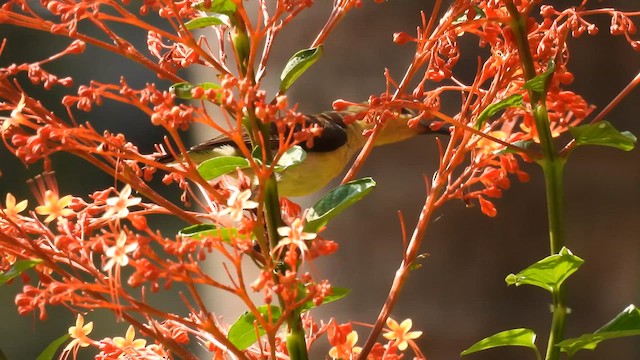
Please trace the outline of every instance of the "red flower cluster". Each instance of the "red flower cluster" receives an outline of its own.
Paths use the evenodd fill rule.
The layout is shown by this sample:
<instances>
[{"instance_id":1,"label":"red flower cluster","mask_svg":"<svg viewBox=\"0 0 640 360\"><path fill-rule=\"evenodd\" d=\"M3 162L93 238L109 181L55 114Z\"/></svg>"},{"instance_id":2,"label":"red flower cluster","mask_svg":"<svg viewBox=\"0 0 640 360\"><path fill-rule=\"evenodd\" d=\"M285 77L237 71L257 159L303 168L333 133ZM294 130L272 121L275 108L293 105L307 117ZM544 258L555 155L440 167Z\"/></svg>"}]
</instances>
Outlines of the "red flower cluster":
<instances>
[{"instance_id":1,"label":"red flower cluster","mask_svg":"<svg viewBox=\"0 0 640 360\"><path fill-rule=\"evenodd\" d=\"M323 227L307 229L307 212L291 201L278 198L275 173L278 160L297 143L311 147L322 128L304 125L304 117L286 97L287 85L271 96L262 83L275 38L300 12L314 5L312 0L255 1L255 10L245 0L141 1L136 8L127 1L107 0L75 1L44 1L9 0L0 7L0 24L24 27L72 39L68 47L44 60L0 67L0 112L0 137L8 150L27 165L43 160L46 173L31 184L38 203L27 213L28 204L9 193L0 209L0 270L33 269L37 275L37 285L23 272L24 288L15 299L20 315L37 310L44 321L48 306L64 305L77 313L106 308L132 325L125 336L93 340L88 336L94 326L78 314L65 355L89 345L100 349L99 359L196 358L185 345L199 342L216 360L232 355L241 359L287 358L291 349L303 352L322 334L328 333L331 358L399 359L408 348L423 359L414 341L422 332L410 330L412 322L387 320L392 305L419 253L420 242L433 213L448 200L460 199L469 205L477 203L484 214L496 217L497 210L492 201L510 187L513 176L524 182L530 177L520 169L520 162L540 159L540 142L549 134L556 138L584 121L593 108L579 95L565 88L573 82L567 39L599 31L588 19L597 15L611 16L610 34L624 36L634 50L640 50L633 18L639 14L608 9L586 9L586 3L563 10L540 5L540 21L534 12L541 0L458 0L442 13L438 0L431 19L424 15L416 34L398 33L393 36L395 44L416 46L416 53L401 80L386 73L386 90L363 103L356 101L335 101L336 110L361 108L343 119L346 124L364 120L377 124L364 135L372 137L346 178L356 173L386 122L405 110L411 113L407 126L429 121L433 130L451 129L448 142L439 142L439 168L430 183L420 221L410 240L405 237L405 253L387 304L363 347L357 346L358 336L350 324L316 324L307 311L337 296L329 281L304 268L314 259L337 251L338 243L322 238ZM92 82L78 86L77 95L62 98L67 114L55 114L26 92L17 77L25 73L30 83L46 88L72 85L72 78L58 76L43 69L44 64L84 52L86 44L119 54L175 83L170 89L160 89L153 83L134 89L124 77L113 83ZM166 129L167 138L157 151L183 161L179 164L158 162L158 154L144 155L121 134L96 131L90 123L77 124L73 111L93 111L108 100L133 106L148 115L150 124ZM199 122L229 138L243 158L230 156L227 175L206 180L188 154L179 132L187 129ZM49 159L55 152L68 152L111 175L126 185L96 191L86 198L59 193ZM247 345L232 334L238 330L221 323L201 296L200 287L211 287L233 294L250 311L242 317L255 341ZM477 37L479 46L488 48L487 55L479 59L475 77L465 83L457 74L463 36ZM146 291L168 290L180 283L187 316L147 304ZM321 45L347 13L363 5L363 0L335 0L325 25L313 42L312 49ZM173 216L191 224L178 234L163 235L147 223L153 215ZM164 197L147 183L160 170L166 185L176 182L184 194L179 202ZM126 23L145 32L147 49L139 49L114 30L113 23ZM214 82L188 83L180 70L195 66L211 70ZM215 277L202 266L212 252L222 257L224 274ZM461 104L453 114L443 114L442 105L453 99ZM293 61L294 78L306 69L305 57ZM165 21L165 28L144 20L152 12ZM259 268L256 279L248 278L247 263ZM210 27L215 35L201 36L191 30ZM386 323L387 345L376 342ZM543 109L548 123L541 127L537 111ZM514 17L523 18L522 29L513 27ZM217 106L221 114L213 116L206 106ZM124 291L122 280L138 291ZM265 146L277 138L279 149ZM135 339L135 332L154 340ZM279 331L286 326L290 333L286 336Z\"/></svg>"}]
</instances>

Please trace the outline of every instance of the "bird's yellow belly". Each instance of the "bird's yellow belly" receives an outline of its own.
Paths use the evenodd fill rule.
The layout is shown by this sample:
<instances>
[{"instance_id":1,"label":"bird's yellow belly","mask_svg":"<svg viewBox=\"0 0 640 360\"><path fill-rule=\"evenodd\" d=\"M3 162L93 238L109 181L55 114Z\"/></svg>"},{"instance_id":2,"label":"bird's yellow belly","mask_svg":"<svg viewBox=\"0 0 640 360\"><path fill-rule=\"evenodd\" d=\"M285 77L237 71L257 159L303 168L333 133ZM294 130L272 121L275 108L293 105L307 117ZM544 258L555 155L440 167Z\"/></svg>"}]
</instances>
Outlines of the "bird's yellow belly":
<instances>
[{"instance_id":1,"label":"bird's yellow belly","mask_svg":"<svg viewBox=\"0 0 640 360\"><path fill-rule=\"evenodd\" d=\"M331 153L308 152L305 160L300 164L288 168L283 172L279 174L278 185L279 194L282 196L303 196L318 191L339 175L343 170L349 161L352 155L349 150L349 146L344 146Z\"/></svg>"}]
</instances>

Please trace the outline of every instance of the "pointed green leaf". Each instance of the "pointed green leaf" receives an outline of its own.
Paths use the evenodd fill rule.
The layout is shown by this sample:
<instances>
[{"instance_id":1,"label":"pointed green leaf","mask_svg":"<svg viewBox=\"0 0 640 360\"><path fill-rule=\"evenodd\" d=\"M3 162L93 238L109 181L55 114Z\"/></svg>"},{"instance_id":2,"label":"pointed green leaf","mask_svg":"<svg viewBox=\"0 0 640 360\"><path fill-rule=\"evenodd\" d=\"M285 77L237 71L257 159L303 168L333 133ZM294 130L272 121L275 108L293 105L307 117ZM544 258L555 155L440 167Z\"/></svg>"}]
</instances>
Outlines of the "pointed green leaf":
<instances>
[{"instance_id":1,"label":"pointed green leaf","mask_svg":"<svg viewBox=\"0 0 640 360\"><path fill-rule=\"evenodd\" d=\"M416 270L422 267L423 266L421 262L422 261L428 257L430 255L427 253L423 253L416 256L416 259L410 264L409 269L413 271L414 270Z\"/></svg>"},{"instance_id":2,"label":"pointed green leaf","mask_svg":"<svg viewBox=\"0 0 640 360\"><path fill-rule=\"evenodd\" d=\"M332 190L316 203L307 213L306 218L305 231L313 233L317 232L320 228L324 226L333 218L355 203L360 200L372 191L377 183L371 178L362 178L364 179L355 180L340 186Z\"/></svg>"},{"instance_id":3,"label":"pointed green leaf","mask_svg":"<svg viewBox=\"0 0 640 360\"><path fill-rule=\"evenodd\" d=\"M606 324L597 330L596 333L600 333L618 331L635 331L640 330L640 310L634 306L636 305L631 304L620 313L616 317Z\"/></svg>"},{"instance_id":4,"label":"pointed green leaf","mask_svg":"<svg viewBox=\"0 0 640 360\"><path fill-rule=\"evenodd\" d=\"M47 346L38 356L35 360L53 360L58 349L63 344L70 338L69 334L66 334L56 339Z\"/></svg>"},{"instance_id":5,"label":"pointed green leaf","mask_svg":"<svg viewBox=\"0 0 640 360\"><path fill-rule=\"evenodd\" d=\"M185 23L185 27L189 30L199 29L212 26L223 25L229 25L229 20L225 15L217 14L196 18Z\"/></svg>"},{"instance_id":6,"label":"pointed green leaf","mask_svg":"<svg viewBox=\"0 0 640 360\"><path fill-rule=\"evenodd\" d=\"M182 229L177 233L181 236L191 238L197 240L202 240L206 237L220 238L222 240L229 243L232 239L240 237L240 235L237 228L219 228L212 224L196 224Z\"/></svg>"},{"instance_id":7,"label":"pointed green leaf","mask_svg":"<svg viewBox=\"0 0 640 360\"><path fill-rule=\"evenodd\" d=\"M626 151L630 151L634 148L637 138L631 133L627 131L619 132L609 121L602 121L597 123L578 126L569 128L570 132L576 140L576 145L596 145L612 147Z\"/></svg>"},{"instance_id":8,"label":"pointed green leaf","mask_svg":"<svg viewBox=\"0 0 640 360\"><path fill-rule=\"evenodd\" d=\"M289 167L302 163L306 158L307 155L303 148L297 145L287 150L280 158L275 166L274 171L279 172L283 171Z\"/></svg>"},{"instance_id":9,"label":"pointed green leaf","mask_svg":"<svg viewBox=\"0 0 640 360\"><path fill-rule=\"evenodd\" d=\"M538 351L535 345L536 334L531 329L521 328L514 329L503 331L481 340L462 352L461 355L466 355L485 350L498 347L509 346L519 346L531 348L537 352Z\"/></svg>"},{"instance_id":10,"label":"pointed green leaf","mask_svg":"<svg viewBox=\"0 0 640 360\"><path fill-rule=\"evenodd\" d=\"M611 321L593 333L583 335L577 338L567 339L557 344L562 350L572 356L578 351L583 349L590 350L594 350L601 341L611 339L640 335L640 310L631 304Z\"/></svg>"},{"instance_id":11,"label":"pointed green leaf","mask_svg":"<svg viewBox=\"0 0 640 360\"><path fill-rule=\"evenodd\" d=\"M260 145L257 145L253 147L251 154L252 157L257 163L262 164L263 155L262 148Z\"/></svg>"},{"instance_id":12,"label":"pointed green leaf","mask_svg":"<svg viewBox=\"0 0 640 360\"><path fill-rule=\"evenodd\" d=\"M256 342L258 338L257 333L261 336L265 334L265 330L257 322L256 316L250 312L244 312L231 326L227 335L230 342L235 345L238 349L242 350L246 349ZM264 305L257 308L258 311L265 320L274 323L278 321L282 315L282 311L278 306L270 305Z\"/></svg>"},{"instance_id":13,"label":"pointed green leaf","mask_svg":"<svg viewBox=\"0 0 640 360\"><path fill-rule=\"evenodd\" d=\"M473 15L474 15L472 20L477 20L482 18L486 18L486 14L485 13L479 6L475 5L473 7ZM456 25L469 21L469 14L471 10L472 9L468 10L454 21L454 22L451 24Z\"/></svg>"},{"instance_id":14,"label":"pointed green leaf","mask_svg":"<svg viewBox=\"0 0 640 360\"><path fill-rule=\"evenodd\" d=\"M537 286L554 293L560 285L584 263L584 260L574 255L564 246L558 254L552 255L535 263L517 274L511 274L507 276L505 280L508 285L514 285L519 286L525 284Z\"/></svg>"},{"instance_id":15,"label":"pointed green leaf","mask_svg":"<svg viewBox=\"0 0 640 360\"><path fill-rule=\"evenodd\" d=\"M323 48L321 44L319 47L301 50L294 54L289 60L281 74L280 79L281 79L280 90L282 93L286 92L295 81L314 63L319 59L323 52Z\"/></svg>"},{"instance_id":16,"label":"pointed green leaf","mask_svg":"<svg viewBox=\"0 0 640 360\"><path fill-rule=\"evenodd\" d=\"M0 286L1 286L18 276L25 271L34 267L39 264L43 262L43 260L37 259L31 260L22 260L16 261L10 269L4 273L0 273Z\"/></svg>"},{"instance_id":17,"label":"pointed green leaf","mask_svg":"<svg viewBox=\"0 0 640 360\"><path fill-rule=\"evenodd\" d=\"M338 300L345 297L349 294L351 290L347 288L331 287L331 294L324 297L323 301L321 305L327 304ZM303 312L307 311L313 308L317 307L312 301L308 301L300 307L300 311Z\"/></svg>"},{"instance_id":18,"label":"pointed green leaf","mask_svg":"<svg viewBox=\"0 0 640 360\"><path fill-rule=\"evenodd\" d=\"M522 141L517 141L510 144L525 151L529 148L534 144L534 141L530 140L520 140ZM505 147L505 148L500 149L493 152L496 155L501 155L511 153L516 153L518 152L514 149Z\"/></svg>"},{"instance_id":19,"label":"pointed green leaf","mask_svg":"<svg viewBox=\"0 0 640 360\"><path fill-rule=\"evenodd\" d=\"M211 7L205 7L205 2L203 1L197 3L192 5L192 7L202 11L213 13L218 13L230 16L236 12L236 6L233 0L212 0L210 6Z\"/></svg>"},{"instance_id":20,"label":"pointed green leaf","mask_svg":"<svg viewBox=\"0 0 640 360\"><path fill-rule=\"evenodd\" d=\"M518 107L522 105L523 96L519 94L513 94L508 97L486 107L478 117L475 124L474 128L479 130L489 118L497 113L502 110L512 107Z\"/></svg>"},{"instance_id":21,"label":"pointed green leaf","mask_svg":"<svg viewBox=\"0 0 640 360\"><path fill-rule=\"evenodd\" d=\"M250 164L248 160L242 157L232 156L220 156L218 157L212 158L205 161L198 165L197 169L201 176L206 180L211 180L223 175L236 171L238 169L250 168Z\"/></svg>"},{"instance_id":22,"label":"pointed green leaf","mask_svg":"<svg viewBox=\"0 0 640 360\"><path fill-rule=\"evenodd\" d=\"M199 87L206 91L210 89L220 89L221 87L215 83L207 82L202 83L198 84L191 84L187 82L181 82L172 85L169 89L170 93L174 94L179 99L189 100L193 99L192 92L193 88ZM215 101L219 102L219 98Z\"/></svg>"},{"instance_id":23,"label":"pointed green leaf","mask_svg":"<svg viewBox=\"0 0 640 360\"><path fill-rule=\"evenodd\" d=\"M555 62L550 61L546 71L536 76L524 84L523 87L525 90L529 90L540 94L544 93L549 76L552 75L555 70Z\"/></svg>"}]
</instances>

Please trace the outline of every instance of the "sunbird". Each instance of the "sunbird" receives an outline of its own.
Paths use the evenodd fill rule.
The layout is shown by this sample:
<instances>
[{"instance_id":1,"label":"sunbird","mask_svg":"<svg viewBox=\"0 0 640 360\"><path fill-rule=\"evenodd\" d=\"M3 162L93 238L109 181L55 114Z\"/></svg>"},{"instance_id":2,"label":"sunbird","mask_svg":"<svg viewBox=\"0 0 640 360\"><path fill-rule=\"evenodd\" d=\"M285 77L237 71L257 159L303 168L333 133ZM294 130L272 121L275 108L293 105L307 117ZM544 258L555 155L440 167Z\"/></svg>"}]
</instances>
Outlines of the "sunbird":
<instances>
[{"instance_id":1,"label":"sunbird","mask_svg":"<svg viewBox=\"0 0 640 360\"><path fill-rule=\"evenodd\" d=\"M342 111L327 111L312 115L305 115L304 127L316 126L322 129L320 135L313 138L312 146L308 146L305 142L299 144L305 151L307 155L303 162L287 168L281 172L277 173L278 191L281 196L294 197L307 195L318 191L343 172L344 169L351 160L364 146L367 140L363 132L374 127L374 123L368 123L364 120L356 120L347 124L344 120L346 116L362 111L360 107ZM406 122L417 114L407 108L403 108L394 117L387 120L377 136L374 145L376 146L403 141L420 134L436 133L449 134L449 129L432 130L427 121L419 121L417 126L409 127ZM198 164L215 157L224 156L244 156L238 149L237 144L226 136L219 136L192 147L187 153L191 161ZM279 147L279 139L276 125L272 123L270 145L275 152ZM176 159L170 154L158 156L155 160L161 163L176 163ZM244 137L249 149L252 148L247 134Z\"/></svg>"}]
</instances>

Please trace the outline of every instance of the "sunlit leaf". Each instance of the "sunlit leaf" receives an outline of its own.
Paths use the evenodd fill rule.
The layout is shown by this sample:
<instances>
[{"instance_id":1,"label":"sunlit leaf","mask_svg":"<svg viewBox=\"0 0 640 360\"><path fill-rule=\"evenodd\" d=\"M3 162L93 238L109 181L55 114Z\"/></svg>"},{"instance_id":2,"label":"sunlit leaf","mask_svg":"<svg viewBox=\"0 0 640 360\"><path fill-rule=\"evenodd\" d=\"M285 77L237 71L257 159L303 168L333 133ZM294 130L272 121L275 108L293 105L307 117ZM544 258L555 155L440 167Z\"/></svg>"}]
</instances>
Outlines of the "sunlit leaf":
<instances>
[{"instance_id":1,"label":"sunlit leaf","mask_svg":"<svg viewBox=\"0 0 640 360\"><path fill-rule=\"evenodd\" d=\"M197 240L202 240L207 237L218 238L226 242L232 241L230 239L238 238L240 235L237 228L219 228L212 224L197 224L186 227L181 230L177 233L181 236L191 238Z\"/></svg>"},{"instance_id":2,"label":"sunlit leaf","mask_svg":"<svg viewBox=\"0 0 640 360\"><path fill-rule=\"evenodd\" d=\"M516 274L511 274L507 276L505 280L508 285L514 285L519 286L524 284L537 286L554 293L560 285L584 263L584 260L574 255L564 246L559 253L545 258L532 265Z\"/></svg>"},{"instance_id":3,"label":"sunlit leaf","mask_svg":"<svg viewBox=\"0 0 640 360\"><path fill-rule=\"evenodd\" d=\"M552 75L555 70L555 62L550 61L546 71L536 76L530 80L526 82L523 86L524 89L532 91L540 94L544 93L548 78Z\"/></svg>"},{"instance_id":4,"label":"sunlit leaf","mask_svg":"<svg viewBox=\"0 0 640 360\"><path fill-rule=\"evenodd\" d=\"M451 24L456 25L469 21L469 18L470 12L473 17L471 20L477 20L482 18L486 18L486 15L482 9L478 6L473 6L473 9L471 9L467 10L464 14L457 18L457 19Z\"/></svg>"},{"instance_id":5,"label":"sunlit leaf","mask_svg":"<svg viewBox=\"0 0 640 360\"><path fill-rule=\"evenodd\" d=\"M170 93L174 94L179 99L189 100L193 99L192 92L193 88L199 87L206 91L210 89L220 89L221 87L215 83L207 82L202 83L198 84L191 84L187 82L181 82L172 85L169 89ZM219 95L217 101L219 102Z\"/></svg>"},{"instance_id":6,"label":"sunlit leaf","mask_svg":"<svg viewBox=\"0 0 640 360\"><path fill-rule=\"evenodd\" d=\"M316 203L307 213L306 218L305 231L313 233L318 231L322 227L326 225L330 220L361 199L371 192L374 188L376 184L372 178L362 178L364 179L355 180L340 186L332 190Z\"/></svg>"},{"instance_id":7,"label":"sunlit leaf","mask_svg":"<svg viewBox=\"0 0 640 360\"><path fill-rule=\"evenodd\" d=\"M289 60L281 74L280 79L281 79L280 88L280 92L286 92L295 81L314 63L319 59L323 52L323 48L321 44L319 47L301 50L294 54Z\"/></svg>"},{"instance_id":8,"label":"sunlit leaf","mask_svg":"<svg viewBox=\"0 0 640 360\"><path fill-rule=\"evenodd\" d=\"M307 155L303 148L297 145L287 150L280 158L277 163L276 168L275 166L274 171L279 172L283 171L287 168L301 163L305 160Z\"/></svg>"},{"instance_id":9,"label":"sunlit leaf","mask_svg":"<svg viewBox=\"0 0 640 360\"><path fill-rule=\"evenodd\" d=\"M250 164L248 160L242 157L232 156L221 156L209 159L201 163L197 168L198 171L204 180L211 180L223 175L236 171L238 169L250 168Z\"/></svg>"},{"instance_id":10,"label":"sunlit leaf","mask_svg":"<svg viewBox=\"0 0 640 360\"><path fill-rule=\"evenodd\" d=\"M324 305L338 300L345 297L349 294L351 290L347 288L331 287L331 294L324 297L323 301L321 305ZM307 311L317 306L312 301L308 301L301 306L300 309L301 312Z\"/></svg>"},{"instance_id":11,"label":"sunlit leaf","mask_svg":"<svg viewBox=\"0 0 640 360\"><path fill-rule=\"evenodd\" d=\"M205 2L203 1L196 3L191 6L199 10L208 12L213 13L218 13L230 16L236 12L236 6L233 0L212 0L209 7L205 7Z\"/></svg>"},{"instance_id":12,"label":"sunlit leaf","mask_svg":"<svg viewBox=\"0 0 640 360\"><path fill-rule=\"evenodd\" d=\"M53 360L59 347L63 344L70 338L70 334L66 334L56 339L47 346L44 351L41 352L35 360Z\"/></svg>"},{"instance_id":13,"label":"sunlit leaf","mask_svg":"<svg viewBox=\"0 0 640 360\"><path fill-rule=\"evenodd\" d=\"M34 267L44 261L37 259L32 260L20 260L15 262L9 270L3 273L0 273L0 286L5 284L25 271Z\"/></svg>"},{"instance_id":14,"label":"sunlit leaf","mask_svg":"<svg viewBox=\"0 0 640 360\"><path fill-rule=\"evenodd\" d=\"M196 18L185 23L185 27L189 30L199 29L212 26L223 25L229 25L229 21L228 18L225 18L224 15L215 14L213 15Z\"/></svg>"},{"instance_id":15,"label":"sunlit leaf","mask_svg":"<svg viewBox=\"0 0 640 360\"><path fill-rule=\"evenodd\" d=\"M535 345L536 334L531 329L521 328L514 329L503 331L481 340L462 352L461 355L466 355L492 348L507 346L519 346L531 348L537 352L537 349Z\"/></svg>"},{"instance_id":16,"label":"sunlit leaf","mask_svg":"<svg viewBox=\"0 0 640 360\"><path fill-rule=\"evenodd\" d=\"M229 329L228 338L238 349L245 350L257 341L259 336L266 334L264 328L258 324L256 317L252 312L245 312L239 317ZM264 305L257 308L258 311L265 320L275 324L281 318L282 312L280 307L272 305ZM324 304L338 300L346 296L351 291L346 288L332 287L332 294L325 297L323 303ZM307 311L317 306L311 301L302 305L300 309L301 312Z\"/></svg>"},{"instance_id":17,"label":"sunlit leaf","mask_svg":"<svg viewBox=\"0 0 640 360\"><path fill-rule=\"evenodd\" d=\"M534 141L530 140L520 140L522 141L517 141L510 144L514 146L525 151L529 148L534 144ZM504 147L502 149L494 151L495 156L496 155L501 155L511 153L519 153L516 149Z\"/></svg>"},{"instance_id":18,"label":"sunlit leaf","mask_svg":"<svg viewBox=\"0 0 640 360\"><path fill-rule=\"evenodd\" d=\"M576 140L576 145L595 145L612 147L626 151L630 151L634 148L637 138L631 133L627 131L619 132L609 121L602 121L597 123L583 125L575 127L569 127L569 130Z\"/></svg>"},{"instance_id":19,"label":"sunlit leaf","mask_svg":"<svg viewBox=\"0 0 640 360\"><path fill-rule=\"evenodd\" d=\"M481 113L476 121L475 128L477 129L481 129L485 122L492 116L505 109L512 107L518 107L522 105L523 96L519 94L514 94L510 96L486 107Z\"/></svg>"},{"instance_id":20,"label":"sunlit leaf","mask_svg":"<svg viewBox=\"0 0 640 360\"><path fill-rule=\"evenodd\" d=\"M230 342L236 346L239 350L245 350L258 340L258 336L265 335L265 330L257 322L256 316L250 312L244 312L231 326L227 335ZM274 323L278 321L282 315L282 311L278 306L270 305L264 305L257 308L258 311L265 320Z\"/></svg>"},{"instance_id":21,"label":"sunlit leaf","mask_svg":"<svg viewBox=\"0 0 640 360\"><path fill-rule=\"evenodd\" d=\"M583 349L590 350L594 350L601 341L611 339L632 336L636 336L640 335L640 310L633 305L629 305L625 310L618 314L615 318L593 333L585 334L577 338L567 339L557 344L562 350L572 356L578 351Z\"/></svg>"}]
</instances>

